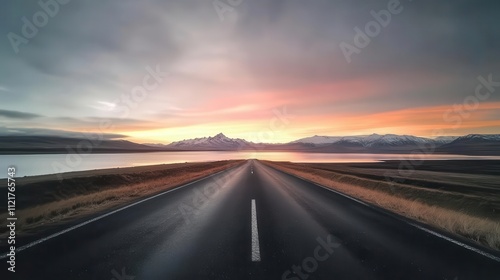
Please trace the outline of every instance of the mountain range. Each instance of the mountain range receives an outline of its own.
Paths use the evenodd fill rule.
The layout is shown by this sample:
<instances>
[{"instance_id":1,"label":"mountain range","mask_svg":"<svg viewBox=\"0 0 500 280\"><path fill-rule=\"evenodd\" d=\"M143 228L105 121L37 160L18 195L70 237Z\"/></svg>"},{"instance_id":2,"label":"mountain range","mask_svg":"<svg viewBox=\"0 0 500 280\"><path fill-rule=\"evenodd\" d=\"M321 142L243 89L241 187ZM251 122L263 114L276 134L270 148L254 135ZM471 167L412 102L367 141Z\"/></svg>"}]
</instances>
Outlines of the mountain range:
<instances>
[{"instance_id":1,"label":"mountain range","mask_svg":"<svg viewBox=\"0 0 500 280\"><path fill-rule=\"evenodd\" d=\"M254 143L249 142L243 139L234 139L226 137L224 134L220 133L212 137L207 137L191 139L174 142L170 144L165 146L167 148L183 150L237 150L241 149L250 148Z\"/></svg>"},{"instance_id":2,"label":"mountain range","mask_svg":"<svg viewBox=\"0 0 500 280\"><path fill-rule=\"evenodd\" d=\"M408 135L401 135L389 134L383 135L375 134L359 136L314 136L300 139L287 143L277 144L255 143L247 141L243 139L232 139L220 133L212 137L205 137L174 142L168 145L163 146L164 148L178 150L264 150L287 151L313 152L334 153L406 153L418 150L431 150L436 153L478 154L485 155L500 155L500 134L488 135L490 134L473 134L465 136L442 136L433 139Z\"/></svg>"},{"instance_id":3,"label":"mountain range","mask_svg":"<svg viewBox=\"0 0 500 280\"><path fill-rule=\"evenodd\" d=\"M247 150L270 151L289 151L319 153L408 153L421 150L430 151L436 153L474 155L500 155L500 134L472 134L464 136L444 136L431 139L417 136L388 134L384 135L375 134L359 136L314 136L300 139L287 143L278 144L256 143L237 138L230 138L221 133L214 136L184 140L167 144L139 144L123 140L103 140L98 142L85 139L49 136L0 136L0 154L41 153L67 153L71 151L83 151L99 153L130 152L179 151L232 151Z\"/></svg>"}]
</instances>

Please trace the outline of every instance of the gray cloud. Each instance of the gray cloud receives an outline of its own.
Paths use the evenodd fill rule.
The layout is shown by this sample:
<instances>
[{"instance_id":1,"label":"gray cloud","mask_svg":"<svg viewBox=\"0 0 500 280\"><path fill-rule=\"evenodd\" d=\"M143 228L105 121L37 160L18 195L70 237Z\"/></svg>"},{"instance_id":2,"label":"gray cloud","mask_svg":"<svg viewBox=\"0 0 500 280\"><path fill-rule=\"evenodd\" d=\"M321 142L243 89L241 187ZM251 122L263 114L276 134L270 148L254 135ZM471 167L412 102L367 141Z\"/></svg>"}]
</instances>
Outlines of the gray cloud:
<instances>
[{"instance_id":1,"label":"gray cloud","mask_svg":"<svg viewBox=\"0 0 500 280\"><path fill-rule=\"evenodd\" d=\"M4 127L0 127L0 137L3 136L54 136L76 138L81 138L85 137L84 133L80 132L67 131L63 130L50 129L32 128L18 128ZM125 138L129 136L119 134L107 133L103 133L98 136L102 136L103 139L116 139Z\"/></svg>"},{"instance_id":2,"label":"gray cloud","mask_svg":"<svg viewBox=\"0 0 500 280\"><path fill-rule=\"evenodd\" d=\"M82 118L68 117L59 117L55 118L48 118L47 121L49 123L53 126L66 127L71 127L75 129L84 129L92 131L99 131L101 126L107 127L111 131L117 129L130 129L145 128L143 129L152 128L158 128L160 125L156 122L152 121L135 119L127 118L121 118L111 117L107 118L103 117L86 117Z\"/></svg>"},{"instance_id":3,"label":"gray cloud","mask_svg":"<svg viewBox=\"0 0 500 280\"><path fill-rule=\"evenodd\" d=\"M42 117L41 115L23 112L18 111L4 110L0 109L0 117L2 117L14 119L32 119L40 117Z\"/></svg>"},{"instance_id":4,"label":"gray cloud","mask_svg":"<svg viewBox=\"0 0 500 280\"><path fill-rule=\"evenodd\" d=\"M16 55L5 35L9 32L21 33L23 15L29 18L40 9L37 2L6 0L0 11L0 34L4 34L0 42L0 91L3 107L13 111L0 110L0 116L15 120L18 127L44 126L48 128L70 127L81 128L103 119L111 119L121 127L149 128L159 126L147 117L163 112L162 103L189 110L199 108L222 95L244 95L243 91L276 93L316 85L379 79L391 88L374 96L311 107L310 114L335 111L372 112L412 107L458 103L475 90L477 76L494 73L495 80L499 80L500 50L500 2L492 0L478 2L470 0L415 1L401 0L404 11L393 17L391 22L350 64L346 62L339 47L340 42L352 43L355 27L362 27L373 18L369 11L385 9L389 0L245 0L234 9L238 20L221 22L211 1L187 0L151 0L69 1L28 43L20 46L20 53ZM148 101L133 109L129 119L119 119L114 113L95 109L91 105L100 102L113 103L141 82L147 65L161 65L162 70L174 73L171 87L151 94ZM339 95L354 94L342 91L305 94ZM169 116L168 124L187 117ZM489 101L500 101L500 95L493 95ZM32 120L44 115L43 122L36 123ZM193 117L188 123L204 121ZM30 113L21 112L30 107Z\"/></svg>"},{"instance_id":5,"label":"gray cloud","mask_svg":"<svg viewBox=\"0 0 500 280\"><path fill-rule=\"evenodd\" d=\"M372 1L365 0L349 1L267 1L262 0L248 2L238 27L240 46L247 54L242 64L247 66L250 72L264 85L284 88L301 84L310 84L368 77L376 75L389 77L396 74L407 73L415 75L433 73L439 75L448 75L462 79L493 71L498 71L500 43L500 23L498 12L500 8L500 1L482 1L481 4L473 1L400 1L404 8L400 14L393 16L390 24L359 54L354 55L352 64L347 63L339 47L340 42L353 43L354 27L364 28L365 24L373 20L370 10L378 11L387 7L388 0Z\"/></svg>"}]
</instances>

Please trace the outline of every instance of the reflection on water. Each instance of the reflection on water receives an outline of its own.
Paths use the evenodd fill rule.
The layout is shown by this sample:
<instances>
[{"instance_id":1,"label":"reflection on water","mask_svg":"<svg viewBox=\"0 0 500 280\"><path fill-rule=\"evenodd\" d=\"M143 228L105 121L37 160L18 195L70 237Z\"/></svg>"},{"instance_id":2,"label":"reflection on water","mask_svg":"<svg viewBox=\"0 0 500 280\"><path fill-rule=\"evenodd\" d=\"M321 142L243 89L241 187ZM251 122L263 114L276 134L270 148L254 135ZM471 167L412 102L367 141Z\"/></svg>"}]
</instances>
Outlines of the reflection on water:
<instances>
[{"instance_id":1,"label":"reflection on water","mask_svg":"<svg viewBox=\"0 0 500 280\"><path fill-rule=\"evenodd\" d=\"M0 174L0 178L6 178L6 171L8 166L15 166L17 169L17 177L76 171L110 168L173 163L213 161L233 159L248 159L255 158L265 160L281 161L304 162L332 162L336 163L349 162L375 162L385 160L416 159L440 160L463 159L493 159L500 160L500 156L489 156L437 155L419 155L417 159L412 155L378 154L349 154L315 153L277 152L198 152L169 152L147 153L115 154L96 154L78 155L56 154L30 155L1 155L0 170L6 170Z\"/></svg>"}]
</instances>

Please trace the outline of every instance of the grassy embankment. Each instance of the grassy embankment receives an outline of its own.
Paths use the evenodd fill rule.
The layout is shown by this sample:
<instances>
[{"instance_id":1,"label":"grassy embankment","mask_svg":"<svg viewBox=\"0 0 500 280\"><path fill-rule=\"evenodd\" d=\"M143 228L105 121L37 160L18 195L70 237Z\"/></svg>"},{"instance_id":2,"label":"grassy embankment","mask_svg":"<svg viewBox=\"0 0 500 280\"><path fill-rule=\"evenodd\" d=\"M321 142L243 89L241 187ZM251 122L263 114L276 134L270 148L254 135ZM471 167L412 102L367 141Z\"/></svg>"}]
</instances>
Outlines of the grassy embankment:
<instances>
[{"instance_id":1,"label":"grassy embankment","mask_svg":"<svg viewBox=\"0 0 500 280\"><path fill-rule=\"evenodd\" d=\"M16 215L19 219L16 225L17 236L28 236L32 234L36 234L49 227L53 227L121 206L144 197L150 196L232 167L243 162L234 160L203 163L186 163L162 165L96 170L79 172L65 173L60 181L55 175L49 175L21 178L17 178L16 197ZM0 237L5 238L8 229L5 227L0 230ZM0 219L5 220L8 214L1 214ZM4 205L0 213L7 213ZM6 182L1 184L7 186Z\"/></svg>"},{"instance_id":2,"label":"grassy embankment","mask_svg":"<svg viewBox=\"0 0 500 280\"><path fill-rule=\"evenodd\" d=\"M406 174L398 171L398 162L373 163L361 164L314 164L264 161L264 163L282 171L296 175L407 217L433 226L455 234L463 236L493 249L500 250L500 162L496 161L486 162L459 161L435 162L430 161L416 167L415 171ZM391 184L387 179L385 175L399 181Z\"/></svg>"}]
</instances>

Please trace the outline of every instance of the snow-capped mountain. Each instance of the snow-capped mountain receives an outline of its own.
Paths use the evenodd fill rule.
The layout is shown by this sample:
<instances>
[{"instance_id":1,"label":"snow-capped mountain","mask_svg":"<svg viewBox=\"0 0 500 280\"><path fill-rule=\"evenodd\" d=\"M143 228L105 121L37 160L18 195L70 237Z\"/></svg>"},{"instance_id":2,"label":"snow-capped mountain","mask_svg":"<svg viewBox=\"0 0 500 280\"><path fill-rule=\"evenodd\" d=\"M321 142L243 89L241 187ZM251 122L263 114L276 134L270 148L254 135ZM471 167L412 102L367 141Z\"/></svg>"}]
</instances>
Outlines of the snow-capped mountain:
<instances>
[{"instance_id":1,"label":"snow-capped mountain","mask_svg":"<svg viewBox=\"0 0 500 280\"><path fill-rule=\"evenodd\" d=\"M235 139L229 138L223 134L220 133L212 137L207 137L191 139L174 142L166 146L169 148L188 150L233 150L242 149L248 147L252 143L242 139Z\"/></svg>"},{"instance_id":2,"label":"snow-capped mountain","mask_svg":"<svg viewBox=\"0 0 500 280\"><path fill-rule=\"evenodd\" d=\"M385 146L411 145L426 144L434 142L434 140L426 138L407 135L401 135L389 134L385 135L373 134L372 135L352 136L315 136L301 139L291 142L294 143L304 143L320 145L331 144L338 144L359 145L364 147Z\"/></svg>"},{"instance_id":3,"label":"snow-capped mountain","mask_svg":"<svg viewBox=\"0 0 500 280\"><path fill-rule=\"evenodd\" d=\"M420 137L409 135L400 135L390 134L382 135L376 134L357 136L314 136L297 140L284 144L271 144L261 143L257 144L241 139L232 139L219 132L216 136L191 139L174 142L163 147L169 150L207 150L220 151L253 150L262 150L310 152L335 153L407 153L421 149L431 144L437 148L436 152L465 154L470 153L492 154L500 153L500 135L469 135L460 137L452 136L448 136L438 137L434 139Z\"/></svg>"},{"instance_id":4,"label":"snow-capped mountain","mask_svg":"<svg viewBox=\"0 0 500 280\"><path fill-rule=\"evenodd\" d=\"M214 136L184 140L165 145L161 144L139 144L122 140L107 140L93 150L103 152L174 151L237 151L241 150L264 151L286 151L320 153L409 153L428 148L428 144L434 144L433 153L472 155L500 156L500 134L472 134L464 136L445 136L432 139L406 135L396 135L392 134L382 135L375 134L360 136L315 136L301 139L288 143L281 144L257 143L250 142L243 139L232 139L220 133ZM25 153L29 151L43 152L52 151L58 152L65 151L66 147L75 147L82 141L88 141L87 139L44 136L0 136L0 154L7 152Z\"/></svg>"},{"instance_id":5,"label":"snow-capped mountain","mask_svg":"<svg viewBox=\"0 0 500 280\"><path fill-rule=\"evenodd\" d=\"M500 155L500 134L472 134L468 135L459 137L450 143L440 146L437 151L441 153L473 154L478 155Z\"/></svg>"},{"instance_id":6,"label":"snow-capped mountain","mask_svg":"<svg viewBox=\"0 0 500 280\"><path fill-rule=\"evenodd\" d=\"M469 134L469 135L458 137L452 142L458 141L462 142L467 141L500 141L500 134Z\"/></svg>"},{"instance_id":7,"label":"snow-capped mountain","mask_svg":"<svg viewBox=\"0 0 500 280\"><path fill-rule=\"evenodd\" d=\"M407 135L397 135L391 134L383 135L373 134L359 139L355 139L355 141L360 141L361 145L366 147L387 146L395 146L416 145L420 145L427 144L433 141L430 139L419 137ZM349 141L349 138L346 139Z\"/></svg>"},{"instance_id":8,"label":"snow-capped mountain","mask_svg":"<svg viewBox=\"0 0 500 280\"><path fill-rule=\"evenodd\" d=\"M434 143L441 144L446 144L450 143L459 138L459 136L440 136L433 139L436 142Z\"/></svg>"}]
</instances>

